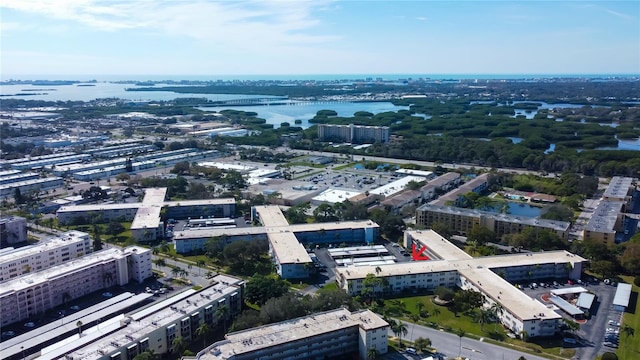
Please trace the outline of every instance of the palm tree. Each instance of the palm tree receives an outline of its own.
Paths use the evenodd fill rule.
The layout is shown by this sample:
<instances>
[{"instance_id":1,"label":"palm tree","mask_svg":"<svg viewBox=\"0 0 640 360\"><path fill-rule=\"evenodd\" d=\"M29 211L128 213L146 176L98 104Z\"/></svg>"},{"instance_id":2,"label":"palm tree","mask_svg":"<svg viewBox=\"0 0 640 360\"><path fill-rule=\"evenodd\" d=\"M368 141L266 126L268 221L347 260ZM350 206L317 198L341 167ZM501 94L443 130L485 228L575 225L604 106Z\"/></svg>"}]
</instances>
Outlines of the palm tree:
<instances>
[{"instance_id":1,"label":"palm tree","mask_svg":"<svg viewBox=\"0 0 640 360\"><path fill-rule=\"evenodd\" d=\"M173 267L171 271L171 273L172 273L174 277L178 277L182 272L182 269L178 267Z\"/></svg>"},{"instance_id":2,"label":"palm tree","mask_svg":"<svg viewBox=\"0 0 640 360\"><path fill-rule=\"evenodd\" d=\"M411 321L412 319L413 325L411 331L411 340L413 340L413 333L416 326L416 325L420 319L420 316L416 314L411 314L410 317Z\"/></svg>"},{"instance_id":3,"label":"palm tree","mask_svg":"<svg viewBox=\"0 0 640 360\"><path fill-rule=\"evenodd\" d=\"M416 310L418 315L419 315L421 318L425 308L425 304L422 302L417 302L415 305Z\"/></svg>"},{"instance_id":4,"label":"palm tree","mask_svg":"<svg viewBox=\"0 0 640 360\"><path fill-rule=\"evenodd\" d=\"M459 328L453 332L458 336L459 336L460 341L459 346L459 351L458 358L460 357L461 353L461 346L462 336L463 338L466 334L465 330L461 329L463 328Z\"/></svg>"},{"instance_id":5,"label":"palm tree","mask_svg":"<svg viewBox=\"0 0 640 360\"><path fill-rule=\"evenodd\" d=\"M83 324L82 321L77 321L76 325L78 329L79 336L81 336L82 332L82 328Z\"/></svg>"},{"instance_id":6,"label":"palm tree","mask_svg":"<svg viewBox=\"0 0 640 360\"><path fill-rule=\"evenodd\" d=\"M157 259L153 261L155 265L159 268L159 267L163 267L166 266L166 261L164 259L160 258Z\"/></svg>"},{"instance_id":7,"label":"palm tree","mask_svg":"<svg viewBox=\"0 0 640 360\"><path fill-rule=\"evenodd\" d=\"M203 347L207 347L206 346L207 335L211 332L211 328L209 326L206 322L204 322L200 324L200 325L196 330L196 334L203 337Z\"/></svg>"},{"instance_id":8,"label":"palm tree","mask_svg":"<svg viewBox=\"0 0 640 360\"><path fill-rule=\"evenodd\" d=\"M626 342L629 336L634 336L635 332L635 329L627 324L623 324L621 331L625 336L625 342Z\"/></svg>"},{"instance_id":9,"label":"palm tree","mask_svg":"<svg viewBox=\"0 0 640 360\"><path fill-rule=\"evenodd\" d=\"M486 309L480 309L479 311L474 313L475 321L478 322L481 326L481 330L483 330L483 327L485 323L489 322L492 316L492 312L490 310Z\"/></svg>"},{"instance_id":10,"label":"palm tree","mask_svg":"<svg viewBox=\"0 0 640 360\"><path fill-rule=\"evenodd\" d=\"M377 265L375 269L376 275L377 277L381 271L382 273L382 269L378 266Z\"/></svg>"},{"instance_id":11,"label":"palm tree","mask_svg":"<svg viewBox=\"0 0 640 360\"><path fill-rule=\"evenodd\" d=\"M152 250L152 254L154 255L158 255L159 251L159 248L157 247L153 247Z\"/></svg>"},{"instance_id":12,"label":"palm tree","mask_svg":"<svg viewBox=\"0 0 640 360\"><path fill-rule=\"evenodd\" d=\"M215 313L218 320L218 322L221 318L223 320L224 330L225 335L226 333L226 326L227 318L229 314L230 310L228 305L224 304L217 308L216 313Z\"/></svg>"},{"instance_id":13,"label":"palm tree","mask_svg":"<svg viewBox=\"0 0 640 360\"><path fill-rule=\"evenodd\" d=\"M367 354L367 360L374 360L378 359L379 355L379 351L376 348L372 347L368 349Z\"/></svg>"},{"instance_id":14,"label":"palm tree","mask_svg":"<svg viewBox=\"0 0 640 360\"><path fill-rule=\"evenodd\" d=\"M178 354L182 354L184 350L186 347L186 343L183 338L184 337L178 336L172 342L173 353Z\"/></svg>"},{"instance_id":15,"label":"palm tree","mask_svg":"<svg viewBox=\"0 0 640 360\"><path fill-rule=\"evenodd\" d=\"M394 334L399 337L399 346L402 346L402 336L404 335L406 336L408 332L407 326L401 321L393 321L395 322L391 325L391 329Z\"/></svg>"},{"instance_id":16,"label":"palm tree","mask_svg":"<svg viewBox=\"0 0 640 360\"><path fill-rule=\"evenodd\" d=\"M441 310L439 308L435 307L432 311L431 309L431 314L437 318L441 313Z\"/></svg>"},{"instance_id":17,"label":"palm tree","mask_svg":"<svg viewBox=\"0 0 640 360\"><path fill-rule=\"evenodd\" d=\"M493 303L490 308L490 310L493 316L496 320L496 326L497 328L497 324L500 323L500 317L503 313L504 308L498 303Z\"/></svg>"},{"instance_id":18,"label":"palm tree","mask_svg":"<svg viewBox=\"0 0 640 360\"><path fill-rule=\"evenodd\" d=\"M198 271L198 275L200 276L201 270L201 268L205 266L206 264L207 263L203 260L197 260Z\"/></svg>"}]
</instances>

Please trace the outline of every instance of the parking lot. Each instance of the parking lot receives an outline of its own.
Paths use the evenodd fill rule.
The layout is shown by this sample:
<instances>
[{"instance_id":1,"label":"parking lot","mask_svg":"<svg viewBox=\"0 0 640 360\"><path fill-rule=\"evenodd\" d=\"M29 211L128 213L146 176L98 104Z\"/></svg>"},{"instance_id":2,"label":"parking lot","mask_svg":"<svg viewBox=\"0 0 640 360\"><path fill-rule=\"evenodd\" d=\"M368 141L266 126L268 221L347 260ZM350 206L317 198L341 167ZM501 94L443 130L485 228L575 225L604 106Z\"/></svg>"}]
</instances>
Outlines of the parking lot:
<instances>
[{"instance_id":1,"label":"parking lot","mask_svg":"<svg viewBox=\"0 0 640 360\"><path fill-rule=\"evenodd\" d=\"M568 347L576 347L577 354L576 356L582 359L594 359L597 355L607 351L615 351L619 338L619 327L622 317L622 313L613 310L612 303L616 290L615 286L598 281L594 281L569 284L565 281L562 282L558 281L558 285L554 287L552 281L550 287L547 281L547 287L538 286L532 290L529 283L523 284L522 289L527 295L540 300L543 294L547 294L555 288L563 288L577 286L582 286L592 293L596 294L596 298L588 316L585 322L581 323L580 330L576 331L575 336L578 342L574 345L570 344L564 344ZM560 310L556 311L563 316L569 318L569 316Z\"/></svg>"}]
</instances>

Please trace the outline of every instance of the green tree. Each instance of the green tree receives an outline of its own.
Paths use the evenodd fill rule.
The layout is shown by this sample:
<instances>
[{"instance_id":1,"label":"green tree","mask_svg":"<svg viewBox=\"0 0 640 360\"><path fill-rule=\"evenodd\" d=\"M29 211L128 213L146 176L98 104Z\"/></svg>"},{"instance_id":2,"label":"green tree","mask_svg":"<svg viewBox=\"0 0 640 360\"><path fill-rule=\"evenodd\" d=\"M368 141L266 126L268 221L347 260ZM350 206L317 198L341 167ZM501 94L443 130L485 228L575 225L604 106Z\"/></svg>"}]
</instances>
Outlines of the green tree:
<instances>
[{"instance_id":1,"label":"green tree","mask_svg":"<svg viewBox=\"0 0 640 360\"><path fill-rule=\"evenodd\" d=\"M494 232L488 229L483 226L478 225L474 225L471 230L467 234L467 241L471 242L478 246L482 246L489 242L495 242L496 236Z\"/></svg>"},{"instance_id":2,"label":"green tree","mask_svg":"<svg viewBox=\"0 0 640 360\"><path fill-rule=\"evenodd\" d=\"M167 265L165 260L163 258L159 258L154 260L153 259L153 263L159 268L159 267L163 267Z\"/></svg>"},{"instance_id":3,"label":"green tree","mask_svg":"<svg viewBox=\"0 0 640 360\"><path fill-rule=\"evenodd\" d=\"M435 293L438 299L439 299L446 302L452 301L454 299L455 293L454 291L448 288L440 286L440 287L436 288Z\"/></svg>"},{"instance_id":4,"label":"green tree","mask_svg":"<svg viewBox=\"0 0 640 360\"><path fill-rule=\"evenodd\" d=\"M114 236L119 234L126 230L125 229L125 228L121 223L114 219L113 219L107 224L106 234Z\"/></svg>"},{"instance_id":5,"label":"green tree","mask_svg":"<svg viewBox=\"0 0 640 360\"><path fill-rule=\"evenodd\" d=\"M627 341L630 336L634 336L635 332L635 329L627 324L623 324L622 328L620 330L621 333L624 334L625 338L625 342Z\"/></svg>"},{"instance_id":6,"label":"green tree","mask_svg":"<svg viewBox=\"0 0 640 360\"><path fill-rule=\"evenodd\" d=\"M401 348L402 344L402 337L407 335L408 334L408 330L406 325L401 321L393 321L393 322L390 327L391 327L392 332L398 337L399 341L399 345Z\"/></svg>"},{"instance_id":7,"label":"green tree","mask_svg":"<svg viewBox=\"0 0 640 360\"><path fill-rule=\"evenodd\" d=\"M175 354L182 354L183 352L186 348L187 344L183 337L181 336L177 336L172 342L171 347L172 345L172 352Z\"/></svg>"},{"instance_id":8,"label":"green tree","mask_svg":"<svg viewBox=\"0 0 640 360\"><path fill-rule=\"evenodd\" d=\"M222 320L223 324L224 333L226 334L227 325L227 321L230 314L230 309L228 305L227 304L223 304L218 307L215 313L215 315L218 321Z\"/></svg>"},{"instance_id":9,"label":"green tree","mask_svg":"<svg viewBox=\"0 0 640 360\"><path fill-rule=\"evenodd\" d=\"M93 244L94 251L97 251L102 250L103 246L101 238L101 232L100 228L97 224L93 224L93 235L94 239Z\"/></svg>"},{"instance_id":10,"label":"green tree","mask_svg":"<svg viewBox=\"0 0 640 360\"><path fill-rule=\"evenodd\" d=\"M367 360L377 360L380 354L379 352L376 348L372 347L367 350Z\"/></svg>"},{"instance_id":11,"label":"green tree","mask_svg":"<svg viewBox=\"0 0 640 360\"><path fill-rule=\"evenodd\" d=\"M245 286L245 299L251 303L261 306L270 298L279 297L285 294L289 291L290 283L276 275L268 276L257 274L249 279Z\"/></svg>"},{"instance_id":12,"label":"green tree","mask_svg":"<svg viewBox=\"0 0 640 360\"><path fill-rule=\"evenodd\" d=\"M207 336L211 333L211 329L207 323L203 321L196 330L197 335L202 337L203 339L203 347L206 347L207 341Z\"/></svg>"},{"instance_id":13,"label":"green tree","mask_svg":"<svg viewBox=\"0 0 640 360\"><path fill-rule=\"evenodd\" d=\"M431 339L427 338L418 337L414 342L416 349L422 352L425 352L432 344Z\"/></svg>"},{"instance_id":14,"label":"green tree","mask_svg":"<svg viewBox=\"0 0 640 360\"><path fill-rule=\"evenodd\" d=\"M462 344L461 346L462 338L466 335L466 331L461 328L459 328L453 332L458 336L460 341L459 344L459 350L458 359L461 355L461 350Z\"/></svg>"},{"instance_id":15,"label":"green tree","mask_svg":"<svg viewBox=\"0 0 640 360\"><path fill-rule=\"evenodd\" d=\"M614 353L610 352L606 352L602 354L601 360L618 360L618 356Z\"/></svg>"}]
</instances>

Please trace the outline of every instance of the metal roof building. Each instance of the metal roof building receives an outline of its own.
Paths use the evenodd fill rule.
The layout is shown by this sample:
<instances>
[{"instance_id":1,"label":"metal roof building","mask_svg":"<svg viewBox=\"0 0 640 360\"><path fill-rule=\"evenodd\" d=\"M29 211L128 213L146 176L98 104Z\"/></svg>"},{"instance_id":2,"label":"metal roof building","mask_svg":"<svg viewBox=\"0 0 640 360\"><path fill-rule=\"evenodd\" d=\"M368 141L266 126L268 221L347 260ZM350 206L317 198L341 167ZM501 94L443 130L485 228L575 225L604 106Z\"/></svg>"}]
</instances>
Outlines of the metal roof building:
<instances>
[{"instance_id":1,"label":"metal roof building","mask_svg":"<svg viewBox=\"0 0 640 360\"><path fill-rule=\"evenodd\" d=\"M619 311L625 311L628 306L630 298L632 288L631 284L623 283L619 283L615 294L613 302L613 306L614 310Z\"/></svg>"}]
</instances>

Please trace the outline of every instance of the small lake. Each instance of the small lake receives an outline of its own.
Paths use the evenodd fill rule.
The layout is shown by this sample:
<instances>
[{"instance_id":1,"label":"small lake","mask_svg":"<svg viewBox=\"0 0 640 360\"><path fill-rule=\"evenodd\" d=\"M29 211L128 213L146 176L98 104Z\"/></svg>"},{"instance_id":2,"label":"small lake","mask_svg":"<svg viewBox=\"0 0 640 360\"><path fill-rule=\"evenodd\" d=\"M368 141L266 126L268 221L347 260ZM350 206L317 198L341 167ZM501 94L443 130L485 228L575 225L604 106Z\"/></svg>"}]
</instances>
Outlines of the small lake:
<instances>
[{"instance_id":1,"label":"small lake","mask_svg":"<svg viewBox=\"0 0 640 360\"><path fill-rule=\"evenodd\" d=\"M508 201L508 215L527 217L536 218L540 216L542 209L541 207L532 206L526 203ZM495 208L488 211L499 213L500 209L499 208Z\"/></svg>"}]
</instances>

